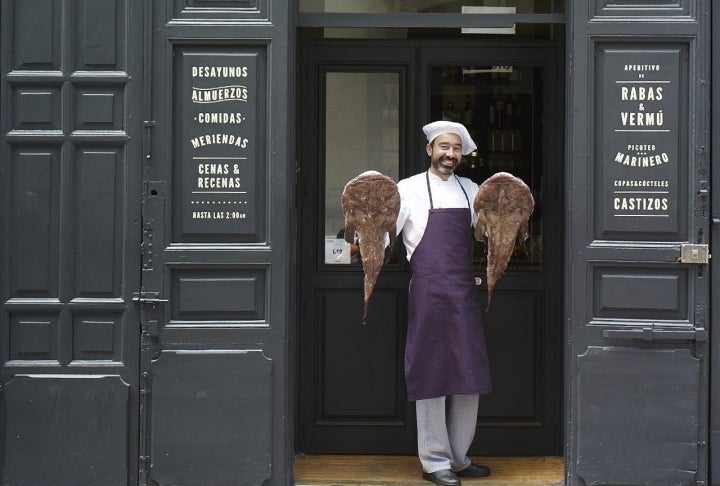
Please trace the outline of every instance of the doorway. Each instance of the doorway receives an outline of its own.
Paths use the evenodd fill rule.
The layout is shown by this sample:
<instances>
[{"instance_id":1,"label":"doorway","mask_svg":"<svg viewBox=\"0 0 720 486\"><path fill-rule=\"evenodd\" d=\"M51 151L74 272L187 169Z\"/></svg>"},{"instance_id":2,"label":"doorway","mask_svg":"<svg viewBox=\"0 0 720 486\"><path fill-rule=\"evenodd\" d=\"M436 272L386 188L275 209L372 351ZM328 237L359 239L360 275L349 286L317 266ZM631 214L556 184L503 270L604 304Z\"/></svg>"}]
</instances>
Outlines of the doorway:
<instances>
[{"instance_id":1,"label":"doorway","mask_svg":"<svg viewBox=\"0 0 720 486\"><path fill-rule=\"evenodd\" d=\"M539 43L509 46L495 42L379 41L306 41L301 44L299 143L301 182L299 193L300 305L298 341L297 451L312 454L415 454L415 406L406 399L403 372L407 288L411 271L400 243L384 267L370 303L367 325L362 325L362 265L343 244L340 196L345 183L365 170L377 170L398 180L428 169L420 127L431 120L448 119L465 123L479 148L467 157L459 174L480 183L493 173L507 171L522 178L532 190L536 203L529 240L517 248L484 317L495 392L481 398L477 434L470 453L486 455L562 455L562 186L563 78L556 47ZM475 271L481 276L485 271L483 243L475 243Z\"/></svg>"}]
</instances>

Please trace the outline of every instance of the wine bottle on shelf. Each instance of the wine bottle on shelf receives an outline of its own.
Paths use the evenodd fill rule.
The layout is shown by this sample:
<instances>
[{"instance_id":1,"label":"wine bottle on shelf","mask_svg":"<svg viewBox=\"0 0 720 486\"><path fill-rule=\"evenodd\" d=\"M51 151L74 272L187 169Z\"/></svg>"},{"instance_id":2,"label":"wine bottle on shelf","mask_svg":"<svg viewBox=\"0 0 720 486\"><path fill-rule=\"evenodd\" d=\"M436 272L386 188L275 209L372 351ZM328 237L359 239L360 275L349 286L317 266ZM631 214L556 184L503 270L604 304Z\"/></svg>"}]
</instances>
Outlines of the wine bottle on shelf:
<instances>
[{"instance_id":1,"label":"wine bottle on shelf","mask_svg":"<svg viewBox=\"0 0 720 486\"><path fill-rule=\"evenodd\" d=\"M474 112L472 108L472 100L471 95L468 94L466 97L466 104L464 109L462 115L463 124L467 127L472 127L474 124Z\"/></svg>"},{"instance_id":2,"label":"wine bottle on shelf","mask_svg":"<svg viewBox=\"0 0 720 486\"><path fill-rule=\"evenodd\" d=\"M508 97L505 107L506 126L509 128L513 128L513 107L514 105L511 97Z\"/></svg>"},{"instance_id":3,"label":"wine bottle on shelf","mask_svg":"<svg viewBox=\"0 0 720 486\"><path fill-rule=\"evenodd\" d=\"M496 116L495 99L494 95L489 98L489 101L488 106L489 104L488 124L490 128L495 128L496 124Z\"/></svg>"},{"instance_id":4,"label":"wine bottle on shelf","mask_svg":"<svg viewBox=\"0 0 720 486\"><path fill-rule=\"evenodd\" d=\"M514 122L516 126L522 126L522 105L520 102L519 97L516 92L512 96L513 100L514 110L513 109Z\"/></svg>"},{"instance_id":5,"label":"wine bottle on shelf","mask_svg":"<svg viewBox=\"0 0 720 486\"><path fill-rule=\"evenodd\" d=\"M505 111L506 102L504 98L504 93L500 93L500 95L496 97L495 104L496 114L497 128L503 128L503 119Z\"/></svg>"},{"instance_id":6,"label":"wine bottle on shelf","mask_svg":"<svg viewBox=\"0 0 720 486\"><path fill-rule=\"evenodd\" d=\"M447 121L460 122L460 114L455 111L453 101L448 101L445 108L442 113L442 119Z\"/></svg>"}]
</instances>

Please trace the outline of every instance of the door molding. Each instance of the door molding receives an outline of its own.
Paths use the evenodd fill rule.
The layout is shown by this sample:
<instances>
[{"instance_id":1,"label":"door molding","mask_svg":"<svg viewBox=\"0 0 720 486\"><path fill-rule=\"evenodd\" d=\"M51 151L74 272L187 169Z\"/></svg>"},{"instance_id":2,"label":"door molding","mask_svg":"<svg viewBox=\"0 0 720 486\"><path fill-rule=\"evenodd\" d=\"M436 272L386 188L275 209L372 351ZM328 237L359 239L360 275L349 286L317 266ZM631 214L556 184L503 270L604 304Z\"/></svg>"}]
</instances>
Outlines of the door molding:
<instances>
[{"instance_id":1,"label":"door molding","mask_svg":"<svg viewBox=\"0 0 720 486\"><path fill-rule=\"evenodd\" d=\"M713 32L710 59L716 60L712 63L711 80L710 84L712 88L711 111L712 116L711 125L713 133L710 138L711 170L712 177L711 190L712 200L711 209L711 254L720 255L720 141L720 94L720 61L720 34L720 6L717 4L711 5L712 22L710 32ZM716 405L710 407L710 485L715 486L720 485L720 409L717 405L720 401L720 305L711 305L710 346L711 359L710 380L710 403ZM720 290L720 263L717 258L711 262L711 290L710 295L717 295Z\"/></svg>"}]
</instances>

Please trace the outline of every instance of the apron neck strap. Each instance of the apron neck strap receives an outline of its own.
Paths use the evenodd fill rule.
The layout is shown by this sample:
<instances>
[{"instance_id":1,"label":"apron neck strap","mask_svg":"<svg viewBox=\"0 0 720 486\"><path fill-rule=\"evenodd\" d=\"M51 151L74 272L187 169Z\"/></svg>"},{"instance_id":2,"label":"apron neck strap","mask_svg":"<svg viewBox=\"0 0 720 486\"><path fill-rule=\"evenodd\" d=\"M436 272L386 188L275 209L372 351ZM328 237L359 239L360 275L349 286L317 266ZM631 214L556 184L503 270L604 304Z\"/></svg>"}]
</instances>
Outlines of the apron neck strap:
<instances>
[{"instance_id":1,"label":"apron neck strap","mask_svg":"<svg viewBox=\"0 0 720 486\"><path fill-rule=\"evenodd\" d=\"M432 194L430 186L429 177L429 169L426 173L426 181L429 198L430 205L430 209L434 209Z\"/></svg>"},{"instance_id":2,"label":"apron neck strap","mask_svg":"<svg viewBox=\"0 0 720 486\"><path fill-rule=\"evenodd\" d=\"M426 173L426 181L429 198L430 204L430 209L434 209L433 201L432 197L432 193L429 180L429 169ZM453 173L453 175L457 181L464 195L468 205L468 208L470 208L470 204L468 196L466 191L460 182L456 174Z\"/></svg>"}]
</instances>

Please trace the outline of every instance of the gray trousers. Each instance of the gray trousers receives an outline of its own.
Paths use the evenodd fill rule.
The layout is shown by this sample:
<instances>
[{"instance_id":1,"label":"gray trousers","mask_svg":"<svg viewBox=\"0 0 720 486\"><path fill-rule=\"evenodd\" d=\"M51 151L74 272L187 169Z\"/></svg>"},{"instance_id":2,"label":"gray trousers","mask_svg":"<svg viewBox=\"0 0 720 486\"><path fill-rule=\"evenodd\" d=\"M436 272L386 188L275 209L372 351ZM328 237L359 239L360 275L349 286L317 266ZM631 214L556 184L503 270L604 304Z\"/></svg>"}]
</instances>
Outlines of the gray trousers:
<instances>
[{"instance_id":1,"label":"gray trousers","mask_svg":"<svg viewBox=\"0 0 720 486\"><path fill-rule=\"evenodd\" d=\"M431 473L445 469L459 471L469 466L471 462L467 456L467 452L473 440L476 427L479 395L451 395L446 397L438 397L416 401L417 424L418 434L418 453L424 472Z\"/></svg>"}]
</instances>

